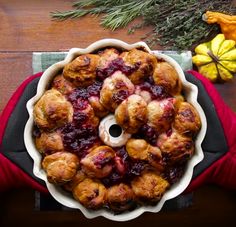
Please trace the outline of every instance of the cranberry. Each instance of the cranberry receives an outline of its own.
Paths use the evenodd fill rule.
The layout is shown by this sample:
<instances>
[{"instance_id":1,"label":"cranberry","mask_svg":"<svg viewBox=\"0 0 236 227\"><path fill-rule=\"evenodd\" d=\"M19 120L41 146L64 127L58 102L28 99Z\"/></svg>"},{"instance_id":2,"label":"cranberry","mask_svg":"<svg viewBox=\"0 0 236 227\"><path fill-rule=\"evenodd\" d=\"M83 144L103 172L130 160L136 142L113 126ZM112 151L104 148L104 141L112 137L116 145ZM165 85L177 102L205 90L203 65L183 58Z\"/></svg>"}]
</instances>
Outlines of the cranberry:
<instances>
[{"instance_id":1,"label":"cranberry","mask_svg":"<svg viewBox=\"0 0 236 227\"><path fill-rule=\"evenodd\" d=\"M132 177L141 175L141 173L144 169L146 165L146 163L142 161L135 161L137 162L133 162L128 172L128 175Z\"/></svg>"},{"instance_id":2,"label":"cranberry","mask_svg":"<svg viewBox=\"0 0 236 227\"><path fill-rule=\"evenodd\" d=\"M138 133L137 133L133 136L136 138L144 139L147 140L150 144L155 146L157 141L158 134L155 130L155 129L150 126L146 124L144 125L139 129Z\"/></svg>"},{"instance_id":3,"label":"cranberry","mask_svg":"<svg viewBox=\"0 0 236 227\"><path fill-rule=\"evenodd\" d=\"M87 91L90 96L100 96L100 91L102 87L102 83L98 81L95 82L91 85L87 87Z\"/></svg>"},{"instance_id":4,"label":"cranberry","mask_svg":"<svg viewBox=\"0 0 236 227\"><path fill-rule=\"evenodd\" d=\"M154 99L163 99L168 97L168 93L165 91L164 87L157 85L153 85L150 90L151 90L153 100Z\"/></svg>"},{"instance_id":5,"label":"cranberry","mask_svg":"<svg viewBox=\"0 0 236 227\"><path fill-rule=\"evenodd\" d=\"M75 109L82 110L83 110L87 108L89 103L88 102L88 101L84 99L80 99L80 97L75 103L74 101L73 106Z\"/></svg>"},{"instance_id":6,"label":"cranberry","mask_svg":"<svg viewBox=\"0 0 236 227\"><path fill-rule=\"evenodd\" d=\"M112 99L115 103L119 104L129 96L129 92L126 90L118 90L117 92L113 94Z\"/></svg>"},{"instance_id":7,"label":"cranberry","mask_svg":"<svg viewBox=\"0 0 236 227\"><path fill-rule=\"evenodd\" d=\"M74 121L78 122L80 124L83 122L87 120L87 118L88 118L86 114L80 111L74 111L74 113L73 117Z\"/></svg>"},{"instance_id":8,"label":"cranberry","mask_svg":"<svg viewBox=\"0 0 236 227\"><path fill-rule=\"evenodd\" d=\"M96 74L97 78L101 81L102 81L106 78L110 76L115 72L117 71L121 71L123 73L128 76L129 75L133 73L134 71L138 69L141 63L139 62L138 62L133 66L131 66L125 65L125 63L122 58L119 58L115 59L108 64L108 66L102 69L101 68L97 69Z\"/></svg>"},{"instance_id":9,"label":"cranberry","mask_svg":"<svg viewBox=\"0 0 236 227\"><path fill-rule=\"evenodd\" d=\"M84 88L77 88L79 89L75 89L68 97L68 100L73 103L74 102L75 102L79 99L77 98L87 99L89 96L86 89Z\"/></svg>"}]
</instances>

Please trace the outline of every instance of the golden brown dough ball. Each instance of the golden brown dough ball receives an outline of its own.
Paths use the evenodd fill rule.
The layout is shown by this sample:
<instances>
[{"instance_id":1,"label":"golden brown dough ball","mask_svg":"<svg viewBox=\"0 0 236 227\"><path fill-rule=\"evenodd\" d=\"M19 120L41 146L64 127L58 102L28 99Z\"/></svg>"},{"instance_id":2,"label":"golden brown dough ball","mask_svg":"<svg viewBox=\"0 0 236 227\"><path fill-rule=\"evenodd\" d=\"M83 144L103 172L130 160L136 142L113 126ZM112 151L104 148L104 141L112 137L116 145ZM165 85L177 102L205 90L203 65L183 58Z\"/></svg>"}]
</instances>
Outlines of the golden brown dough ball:
<instances>
[{"instance_id":1,"label":"golden brown dough ball","mask_svg":"<svg viewBox=\"0 0 236 227\"><path fill-rule=\"evenodd\" d=\"M75 199L78 201L87 208L92 209L97 209L101 207L105 204L107 191L105 187L102 183L97 180L96 180L88 178L85 179L74 187L72 192Z\"/></svg>"},{"instance_id":2,"label":"golden brown dough ball","mask_svg":"<svg viewBox=\"0 0 236 227\"><path fill-rule=\"evenodd\" d=\"M91 105L86 101L87 102L85 106L84 104L84 109L77 110L74 115L74 120L77 121L81 121L81 118L85 124L86 121L86 125L92 126L92 127L96 128L99 124L99 118L95 116L95 113Z\"/></svg>"},{"instance_id":3,"label":"golden brown dough ball","mask_svg":"<svg viewBox=\"0 0 236 227\"><path fill-rule=\"evenodd\" d=\"M136 85L135 88L135 94L140 96L144 99L147 104L151 102L152 100L152 96L150 92L145 90L142 90L139 85Z\"/></svg>"},{"instance_id":4,"label":"golden brown dough ball","mask_svg":"<svg viewBox=\"0 0 236 227\"><path fill-rule=\"evenodd\" d=\"M159 133L163 132L169 129L174 118L175 113L174 104L174 99L172 98L168 98L158 101L160 100L155 100L149 103L147 107L147 116L148 120L147 124L153 128Z\"/></svg>"},{"instance_id":5,"label":"golden brown dough ball","mask_svg":"<svg viewBox=\"0 0 236 227\"><path fill-rule=\"evenodd\" d=\"M124 61L126 65L133 67L134 67L135 70L134 71L131 75L129 75L130 80L135 84L139 84L143 82L147 77L152 75L153 73L154 68L156 67L157 61L156 57L153 55L148 53L141 50L135 49L133 49L127 52L123 52L120 56Z\"/></svg>"},{"instance_id":6,"label":"golden brown dough ball","mask_svg":"<svg viewBox=\"0 0 236 227\"><path fill-rule=\"evenodd\" d=\"M152 202L160 200L163 194L165 193L169 186L169 183L155 172L149 171L150 172L145 172L140 176L139 176L132 181L131 184L133 190L135 194L141 201L145 201L145 202L149 201L153 201Z\"/></svg>"},{"instance_id":7,"label":"golden brown dough ball","mask_svg":"<svg viewBox=\"0 0 236 227\"><path fill-rule=\"evenodd\" d=\"M117 124L118 124L129 133L136 133L142 125L146 122L147 118L147 104L141 96L135 94L130 96L126 99L119 105L115 111L115 116Z\"/></svg>"},{"instance_id":8,"label":"golden brown dough ball","mask_svg":"<svg viewBox=\"0 0 236 227\"><path fill-rule=\"evenodd\" d=\"M126 146L126 150L129 156L133 159L145 160L149 162L151 166L152 166L157 170L160 172L162 172L164 168L162 161L162 156L161 151L158 147L150 145L150 144L145 141L147 140L141 139L134 139L132 138L128 140Z\"/></svg>"},{"instance_id":9,"label":"golden brown dough ball","mask_svg":"<svg viewBox=\"0 0 236 227\"><path fill-rule=\"evenodd\" d=\"M48 181L52 183L59 184L63 184L71 180L75 175L77 171L79 165L79 161L78 157L74 154L67 152L57 152L55 153L47 156L43 159L42 164L43 169L46 171Z\"/></svg>"},{"instance_id":10,"label":"golden brown dough ball","mask_svg":"<svg viewBox=\"0 0 236 227\"><path fill-rule=\"evenodd\" d=\"M171 134L167 133L169 134L164 133L160 135L159 136L157 142L158 147L161 149L163 157L165 157L168 164L171 164L179 162L184 162L191 157L194 151L194 144L192 140L192 138L187 137L181 134L174 130Z\"/></svg>"},{"instance_id":11,"label":"golden brown dough ball","mask_svg":"<svg viewBox=\"0 0 236 227\"><path fill-rule=\"evenodd\" d=\"M192 135L196 134L199 130L201 126L201 123L199 115L195 108L189 103L187 102L182 102L180 104L173 124L175 129L182 134L189 135L191 136Z\"/></svg>"},{"instance_id":12,"label":"golden brown dough ball","mask_svg":"<svg viewBox=\"0 0 236 227\"><path fill-rule=\"evenodd\" d=\"M35 122L38 127L44 129L48 130L59 127L67 123L72 121L73 115L73 108L71 103L67 101L65 97L58 91L54 89L47 90L44 94L35 105L34 108L33 113Z\"/></svg>"},{"instance_id":13,"label":"golden brown dough ball","mask_svg":"<svg viewBox=\"0 0 236 227\"><path fill-rule=\"evenodd\" d=\"M150 165L154 167L156 171L161 172L159 173L163 172L164 168L165 168L164 164L162 160L162 153L160 149L156 146L151 146L151 144L149 147L149 151L148 160L150 164Z\"/></svg>"},{"instance_id":14,"label":"golden brown dough ball","mask_svg":"<svg viewBox=\"0 0 236 227\"><path fill-rule=\"evenodd\" d=\"M113 75L105 79L102 88L100 92L100 101L103 106L107 109L113 112L123 100L124 100L130 95L134 93L134 86L130 80L121 72L120 71L116 71Z\"/></svg>"},{"instance_id":15,"label":"golden brown dough ball","mask_svg":"<svg viewBox=\"0 0 236 227\"><path fill-rule=\"evenodd\" d=\"M52 86L52 87L59 91L60 92L64 95L68 95L76 88L74 84L64 78L63 75L58 75L53 79Z\"/></svg>"},{"instance_id":16,"label":"golden brown dough ball","mask_svg":"<svg viewBox=\"0 0 236 227\"><path fill-rule=\"evenodd\" d=\"M75 176L67 183L63 185L63 188L68 191L72 191L75 186L76 186L86 178L86 177L85 173L81 170L78 170Z\"/></svg>"},{"instance_id":17,"label":"golden brown dough ball","mask_svg":"<svg viewBox=\"0 0 236 227\"><path fill-rule=\"evenodd\" d=\"M111 173L112 169L112 163L114 156L115 158L115 153L113 149L111 147L105 146L99 146L92 150L81 160L82 170L90 177L102 178L107 176Z\"/></svg>"},{"instance_id":18,"label":"golden brown dough ball","mask_svg":"<svg viewBox=\"0 0 236 227\"><path fill-rule=\"evenodd\" d=\"M108 67L111 62L119 57L119 51L117 49L113 48L106 48L106 49L102 51L98 51L100 52L98 53L100 57L99 62L99 68L104 68Z\"/></svg>"},{"instance_id":19,"label":"golden brown dough ball","mask_svg":"<svg viewBox=\"0 0 236 227\"><path fill-rule=\"evenodd\" d=\"M39 137L37 137L35 138L35 142L37 150L42 153L45 154L51 154L60 151L64 150L64 147L61 134L59 132L55 131L51 132L42 132Z\"/></svg>"},{"instance_id":20,"label":"golden brown dough ball","mask_svg":"<svg viewBox=\"0 0 236 227\"><path fill-rule=\"evenodd\" d=\"M167 92L173 95L181 93L182 85L180 81L179 76L177 72L173 66L166 62L158 62L154 70L153 77L155 84L159 85L164 87Z\"/></svg>"},{"instance_id":21,"label":"golden brown dough ball","mask_svg":"<svg viewBox=\"0 0 236 227\"><path fill-rule=\"evenodd\" d=\"M126 150L130 157L134 159L147 160L148 160L149 152L149 148L150 144L149 144L143 139L129 139L126 144Z\"/></svg>"},{"instance_id":22,"label":"golden brown dough ball","mask_svg":"<svg viewBox=\"0 0 236 227\"><path fill-rule=\"evenodd\" d=\"M127 185L123 183L118 184L120 185L115 185L107 189L107 201L110 208L115 211L122 211L130 209L134 204L134 202L135 196L133 191L130 186Z\"/></svg>"},{"instance_id":23,"label":"golden brown dough ball","mask_svg":"<svg viewBox=\"0 0 236 227\"><path fill-rule=\"evenodd\" d=\"M109 112L101 103L99 99L100 98L96 96L92 96L88 98L88 100L93 109L96 116L100 118L104 117L109 114Z\"/></svg>"},{"instance_id":24,"label":"golden brown dough ball","mask_svg":"<svg viewBox=\"0 0 236 227\"><path fill-rule=\"evenodd\" d=\"M96 71L99 61L100 57L98 55L92 54L85 54L79 56L65 66L63 72L63 76L70 81L75 85L79 87L86 87L94 83L94 82L96 78Z\"/></svg>"}]
</instances>

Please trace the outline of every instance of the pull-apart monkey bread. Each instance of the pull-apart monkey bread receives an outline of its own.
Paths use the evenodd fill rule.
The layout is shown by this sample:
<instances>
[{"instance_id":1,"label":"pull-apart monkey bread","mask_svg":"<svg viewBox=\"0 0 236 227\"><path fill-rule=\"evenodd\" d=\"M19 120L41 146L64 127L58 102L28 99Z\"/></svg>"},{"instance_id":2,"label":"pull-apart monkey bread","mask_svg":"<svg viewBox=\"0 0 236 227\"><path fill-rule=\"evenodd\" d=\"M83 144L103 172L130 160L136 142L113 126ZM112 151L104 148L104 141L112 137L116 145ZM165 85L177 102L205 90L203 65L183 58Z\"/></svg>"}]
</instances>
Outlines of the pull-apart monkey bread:
<instances>
[{"instance_id":1,"label":"pull-apart monkey bread","mask_svg":"<svg viewBox=\"0 0 236 227\"><path fill-rule=\"evenodd\" d=\"M36 147L42 155L42 167L45 171L49 182L58 185L68 192L85 207L91 209L97 209L105 207L117 212L133 209L144 204L150 204L157 203L172 184L179 180L187 162L194 152L194 139L201 126L199 114L193 106L185 100L182 90L182 85L177 72L172 65L140 49L133 49L128 51L112 48L106 48L93 53L80 55L71 62L67 64L59 74L55 76L48 89L34 106L34 129L33 133ZM109 114L113 114L116 122L124 132L129 134L129 138L124 146L119 147L107 146L99 136L99 123Z\"/></svg>"}]
</instances>

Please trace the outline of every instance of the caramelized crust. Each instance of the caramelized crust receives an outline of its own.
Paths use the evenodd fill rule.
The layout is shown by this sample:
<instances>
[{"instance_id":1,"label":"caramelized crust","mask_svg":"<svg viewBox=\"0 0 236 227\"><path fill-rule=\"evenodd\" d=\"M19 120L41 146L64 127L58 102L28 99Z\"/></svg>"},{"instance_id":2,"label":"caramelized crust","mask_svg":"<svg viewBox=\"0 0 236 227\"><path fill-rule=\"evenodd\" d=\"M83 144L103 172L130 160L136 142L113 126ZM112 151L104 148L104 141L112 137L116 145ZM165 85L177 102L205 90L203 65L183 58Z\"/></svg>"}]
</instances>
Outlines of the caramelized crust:
<instances>
[{"instance_id":1,"label":"caramelized crust","mask_svg":"<svg viewBox=\"0 0 236 227\"><path fill-rule=\"evenodd\" d=\"M97 209L101 207L105 204L107 191L104 185L97 180L87 178L74 187L72 192L75 199L81 203L83 205L88 208L93 209Z\"/></svg>"},{"instance_id":2,"label":"caramelized crust","mask_svg":"<svg viewBox=\"0 0 236 227\"><path fill-rule=\"evenodd\" d=\"M179 78L178 74L174 68L173 66L166 62L158 62L154 70L153 77L155 84L159 85L164 87L167 92L173 95L179 94L180 93L182 89L182 85Z\"/></svg>"},{"instance_id":3,"label":"caramelized crust","mask_svg":"<svg viewBox=\"0 0 236 227\"><path fill-rule=\"evenodd\" d=\"M153 55L143 51L137 49L133 49L127 52L123 52L120 56L124 61L126 65L130 66L134 68L134 72L130 75L128 76L131 81L135 84L139 84L141 83L150 76L152 76L154 68L156 67L157 61L156 57Z\"/></svg>"},{"instance_id":4,"label":"caramelized crust","mask_svg":"<svg viewBox=\"0 0 236 227\"><path fill-rule=\"evenodd\" d=\"M107 200L109 207L113 210L118 211L122 211L130 209L134 204L134 202L135 196L133 191L130 186L127 185L123 183L120 183L120 184L112 186L113 187L108 188L107 193Z\"/></svg>"},{"instance_id":5,"label":"caramelized crust","mask_svg":"<svg viewBox=\"0 0 236 227\"><path fill-rule=\"evenodd\" d=\"M157 144L161 150L163 155L166 159L166 162L169 164L180 162L178 163L183 162L183 163L191 157L194 151L194 144L192 138L179 134L177 131L173 131L170 135L165 133L162 134L158 136Z\"/></svg>"},{"instance_id":6,"label":"caramelized crust","mask_svg":"<svg viewBox=\"0 0 236 227\"><path fill-rule=\"evenodd\" d=\"M73 60L71 63L66 64L63 71L63 76L70 81L76 86L81 87L86 87L94 83L96 76L96 70L100 59L98 55L92 54L83 54L85 55L81 55Z\"/></svg>"},{"instance_id":7,"label":"caramelized crust","mask_svg":"<svg viewBox=\"0 0 236 227\"><path fill-rule=\"evenodd\" d=\"M147 118L147 105L143 98L141 96L137 95L131 95L120 104L117 108L115 112L115 114L116 122L124 129L129 133L136 133L142 125L146 122Z\"/></svg>"},{"instance_id":8,"label":"caramelized crust","mask_svg":"<svg viewBox=\"0 0 236 227\"><path fill-rule=\"evenodd\" d=\"M111 147L105 146L99 146L92 150L81 160L82 170L90 177L102 178L107 176L111 173L112 169L112 163L114 156L115 158L115 153L113 149Z\"/></svg>"},{"instance_id":9,"label":"caramelized crust","mask_svg":"<svg viewBox=\"0 0 236 227\"><path fill-rule=\"evenodd\" d=\"M35 142L37 150L43 154L49 154L64 150L64 147L61 135L59 132L55 131L51 132L42 132L40 136L35 138Z\"/></svg>"},{"instance_id":10,"label":"caramelized crust","mask_svg":"<svg viewBox=\"0 0 236 227\"><path fill-rule=\"evenodd\" d=\"M96 96L92 96L88 98L89 102L93 109L96 116L100 118L104 117L109 114L109 112L101 103L99 99L100 98Z\"/></svg>"},{"instance_id":11,"label":"caramelized crust","mask_svg":"<svg viewBox=\"0 0 236 227\"><path fill-rule=\"evenodd\" d=\"M134 93L134 86L130 80L121 72L120 71L116 71L113 75L105 79L102 88L100 92L100 101L101 103L104 107L112 112L114 112L118 105L129 96Z\"/></svg>"},{"instance_id":12,"label":"caramelized crust","mask_svg":"<svg viewBox=\"0 0 236 227\"><path fill-rule=\"evenodd\" d=\"M60 92L64 95L68 95L76 88L74 84L69 81L65 79L63 75L57 75L53 80L52 84L52 88L54 88Z\"/></svg>"},{"instance_id":13,"label":"caramelized crust","mask_svg":"<svg viewBox=\"0 0 236 227\"><path fill-rule=\"evenodd\" d=\"M150 102L147 107L147 114L148 120L147 124L153 128L159 133L163 132L169 129L173 120L174 120L175 109L174 108L174 99L172 98L169 98L158 101L160 100L155 100Z\"/></svg>"},{"instance_id":14,"label":"caramelized crust","mask_svg":"<svg viewBox=\"0 0 236 227\"><path fill-rule=\"evenodd\" d=\"M153 202L156 201L160 200L162 196L168 188L169 187L169 183L164 179L156 173L154 172L148 171L150 172L145 172L140 176L134 179L131 183L132 188L136 196L141 200L146 202L151 201Z\"/></svg>"},{"instance_id":15,"label":"caramelized crust","mask_svg":"<svg viewBox=\"0 0 236 227\"><path fill-rule=\"evenodd\" d=\"M72 192L72 191L79 183L83 181L86 177L85 173L82 170L78 170L75 176L67 183L63 185L63 188L68 191Z\"/></svg>"},{"instance_id":16,"label":"caramelized crust","mask_svg":"<svg viewBox=\"0 0 236 227\"><path fill-rule=\"evenodd\" d=\"M79 165L79 161L78 157L74 154L67 152L57 152L55 153L47 156L43 159L42 164L43 169L46 171L48 181L52 183L59 184L63 184L71 180L72 180L76 173Z\"/></svg>"},{"instance_id":17,"label":"caramelized crust","mask_svg":"<svg viewBox=\"0 0 236 227\"><path fill-rule=\"evenodd\" d=\"M109 67L109 63L111 63L111 62L119 57L119 51L117 49L113 48L106 48L105 50L101 51L98 53L100 57L99 62L98 68L105 68Z\"/></svg>"},{"instance_id":18,"label":"caramelized crust","mask_svg":"<svg viewBox=\"0 0 236 227\"><path fill-rule=\"evenodd\" d=\"M198 113L196 110L190 103L186 102L181 102L183 103L180 103L178 110L175 117L174 123L173 125L176 130L182 134L189 135L191 136L194 135L200 130L201 124L200 118Z\"/></svg>"},{"instance_id":19,"label":"caramelized crust","mask_svg":"<svg viewBox=\"0 0 236 227\"><path fill-rule=\"evenodd\" d=\"M67 123L72 121L73 113L73 108L71 103L67 101L65 97L58 91L54 89L50 89L49 91L48 89L35 105L33 110L34 120L36 124L38 127L46 130L50 130L61 126Z\"/></svg>"}]
</instances>

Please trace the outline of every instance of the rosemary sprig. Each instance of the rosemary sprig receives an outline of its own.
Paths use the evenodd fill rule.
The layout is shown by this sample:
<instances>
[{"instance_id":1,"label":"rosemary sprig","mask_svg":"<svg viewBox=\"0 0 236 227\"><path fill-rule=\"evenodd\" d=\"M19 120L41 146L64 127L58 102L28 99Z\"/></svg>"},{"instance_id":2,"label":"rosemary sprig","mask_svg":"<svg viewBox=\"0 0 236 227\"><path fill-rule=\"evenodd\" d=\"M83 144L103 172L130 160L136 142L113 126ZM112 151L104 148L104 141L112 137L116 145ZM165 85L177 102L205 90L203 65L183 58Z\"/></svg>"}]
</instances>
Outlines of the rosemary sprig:
<instances>
[{"instance_id":1,"label":"rosemary sprig","mask_svg":"<svg viewBox=\"0 0 236 227\"><path fill-rule=\"evenodd\" d=\"M145 39L150 45L161 44L167 49L189 49L195 44L210 37L220 29L217 25L209 25L202 21L202 14L208 10L234 14L236 13L236 8L232 3L231 5L232 0L168 0L164 1L158 0L81 0L73 3L73 9L69 11L63 12L56 11L51 13L52 19L64 20L70 18L78 18L88 14L98 15L103 14L101 18L101 25L112 30L127 26L131 21L140 16L142 17L143 21L128 30L129 33L148 25L152 25L153 29L152 32L146 35Z\"/></svg>"}]
</instances>

